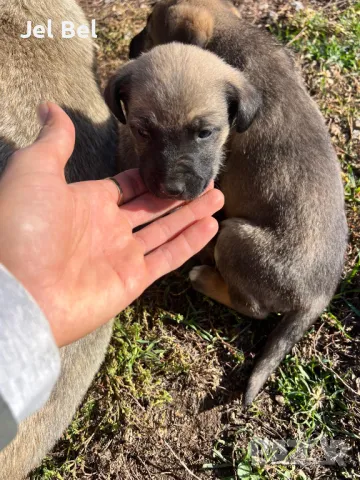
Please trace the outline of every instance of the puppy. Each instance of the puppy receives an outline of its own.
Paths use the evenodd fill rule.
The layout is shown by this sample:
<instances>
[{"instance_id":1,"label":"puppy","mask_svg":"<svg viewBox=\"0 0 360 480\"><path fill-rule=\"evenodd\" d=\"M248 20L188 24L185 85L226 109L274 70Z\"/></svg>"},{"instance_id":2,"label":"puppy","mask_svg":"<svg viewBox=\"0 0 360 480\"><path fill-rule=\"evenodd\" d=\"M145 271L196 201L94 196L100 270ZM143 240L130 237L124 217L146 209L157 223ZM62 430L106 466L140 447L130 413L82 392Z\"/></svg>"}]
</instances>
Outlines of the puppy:
<instances>
[{"instance_id":1,"label":"puppy","mask_svg":"<svg viewBox=\"0 0 360 480\"><path fill-rule=\"evenodd\" d=\"M1 109L0 128L0 173L5 168L8 157L18 148L27 146L34 141L41 129L36 114L36 108L41 101L49 100L57 103L67 111L76 126L76 143L74 152L65 168L67 181L75 181L102 178L116 174L117 150L117 126L102 97L94 77L93 69L94 65L93 45L90 39L62 39L58 29L62 20L74 21L76 26L87 23L82 11L74 0L26 0L0 1L0 62L4 67L0 72L0 105ZM36 467L62 434L69 423L104 358L113 327L108 324L87 337L61 350L62 368L61 375L50 399L42 410L26 420L20 425L17 437L0 455L0 480L19 480L25 477L30 470ZM52 18L54 39L21 39L19 34L25 31L27 21L31 20L34 24L45 24L48 18Z\"/></svg>"},{"instance_id":2,"label":"puppy","mask_svg":"<svg viewBox=\"0 0 360 480\"><path fill-rule=\"evenodd\" d=\"M193 285L199 291L247 316L264 320L272 311L285 314L268 340L264 350L251 375L244 399L245 405L249 405L285 355L304 334L329 303L338 283L342 270L347 240L347 230L340 170L324 121L317 107L309 96L288 52L269 35L241 21L228 3L220 0L163 0L156 4L145 28L131 43L131 53L133 57L161 43L176 41L196 44L216 54L234 68L239 78L239 82L219 82L219 75L225 75L225 66L204 50L196 53L185 46L167 46L170 55L161 50L162 60L153 65L150 60L160 57L142 56L110 82L110 104L120 120L125 121L119 110L119 100L123 101L128 110L128 120L133 132L144 180L160 196L166 194L186 198L200 192L206 182L219 171L221 148L225 145L226 158L218 179L225 198L225 214L214 250L215 268L205 265L194 268L189 275ZM195 117L200 122L195 129L188 121ZM227 128L223 125L227 105ZM207 117L210 113L215 116L214 121Z\"/></svg>"},{"instance_id":3,"label":"puppy","mask_svg":"<svg viewBox=\"0 0 360 480\"><path fill-rule=\"evenodd\" d=\"M189 200L195 198L202 193L212 179L216 177L224 159L224 146L229 134L231 122L236 119L238 131L245 131L254 119L260 99L257 93L242 73L234 69L213 54L194 47L175 44L159 47L135 61L130 62L119 71L109 82L105 91L105 98L108 104L117 117L123 124L127 123L128 131L132 136L132 145L138 158L137 162L142 176L149 190L157 196L166 198L173 197ZM123 153L119 157L124 158L128 156Z\"/></svg>"}]
</instances>

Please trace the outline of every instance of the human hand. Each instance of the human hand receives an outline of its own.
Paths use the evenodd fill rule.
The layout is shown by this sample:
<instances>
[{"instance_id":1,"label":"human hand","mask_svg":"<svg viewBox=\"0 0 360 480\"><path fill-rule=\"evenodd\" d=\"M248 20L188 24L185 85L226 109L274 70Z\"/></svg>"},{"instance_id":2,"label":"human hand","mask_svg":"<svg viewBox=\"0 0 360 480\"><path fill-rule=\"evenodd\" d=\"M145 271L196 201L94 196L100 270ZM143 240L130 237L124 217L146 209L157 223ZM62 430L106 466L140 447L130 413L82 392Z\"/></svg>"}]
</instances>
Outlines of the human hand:
<instances>
[{"instance_id":1,"label":"human hand","mask_svg":"<svg viewBox=\"0 0 360 480\"><path fill-rule=\"evenodd\" d=\"M155 280L179 266L204 247L217 232L219 224L210 216L223 206L223 196L219 190L210 189L201 197L145 227L137 233L131 233L135 227L149 222L180 205L179 201L159 199L148 193L136 169L115 176L122 188L125 202L120 208L117 204L119 192L115 184L109 180L83 182L69 185L65 182L64 167L74 148L74 127L70 119L58 106L49 103L40 107L44 126L38 139L33 145L18 151L12 156L0 182L0 261L24 286L32 295L47 317L58 345L62 346L78 339L105 323L134 300Z\"/></svg>"}]
</instances>

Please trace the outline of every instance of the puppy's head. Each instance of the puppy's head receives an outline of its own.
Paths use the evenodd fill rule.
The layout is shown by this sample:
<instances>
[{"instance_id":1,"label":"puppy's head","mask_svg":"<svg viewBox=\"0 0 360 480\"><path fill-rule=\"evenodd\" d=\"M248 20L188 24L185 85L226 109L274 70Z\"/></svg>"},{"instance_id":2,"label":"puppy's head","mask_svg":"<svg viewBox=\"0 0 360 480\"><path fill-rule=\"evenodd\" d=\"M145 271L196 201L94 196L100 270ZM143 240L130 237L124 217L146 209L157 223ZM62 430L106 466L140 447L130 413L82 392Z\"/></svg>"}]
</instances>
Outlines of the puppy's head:
<instances>
[{"instance_id":1,"label":"puppy's head","mask_svg":"<svg viewBox=\"0 0 360 480\"><path fill-rule=\"evenodd\" d=\"M157 196L191 199L201 194L211 180L216 177L223 158L223 148L230 130L233 126L239 132L243 132L249 128L255 117L261 101L257 92L249 83L243 74L229 66L214 54L194 46L174 43L157 47L121 68L110 80L105 92L105 98L110 108L120 121L128 125L132 133L136 150L139 157L140 172L147 187Z\"/></svg>"},{"instance_id":2,"label":"puppy's head","mask_svg":"<svg viewBox=\"0 0 360 480\"><path fill-rule=\"evenodd\" d=\"M223 16L230 13L233 15L239 16L238 12L229 0L185 0L161 0L155 4L152 12L147 19L147 24L143 30L137 35L133 39L130 44L130 59L137 58L140 54L149 50L155 46L176 41L177 42L196 45L205 48L208 43L211 39L213 34L215 19L217 15Z\"/></svg>"}]
</instances>

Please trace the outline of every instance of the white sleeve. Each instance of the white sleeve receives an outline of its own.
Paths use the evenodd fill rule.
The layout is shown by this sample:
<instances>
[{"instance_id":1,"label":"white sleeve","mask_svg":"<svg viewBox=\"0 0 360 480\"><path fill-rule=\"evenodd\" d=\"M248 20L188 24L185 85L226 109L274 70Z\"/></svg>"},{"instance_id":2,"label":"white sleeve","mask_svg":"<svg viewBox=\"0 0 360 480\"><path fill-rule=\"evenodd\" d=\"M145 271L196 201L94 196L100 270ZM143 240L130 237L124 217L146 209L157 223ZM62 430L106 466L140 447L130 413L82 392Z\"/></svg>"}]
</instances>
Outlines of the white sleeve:
<instances>
[{"instance_id":1,"label":"white sleeve","mask_svg":"<svg viewBox=\"0 0 360 480\"><path fill-rule=\"evenodd\" d=\"M48 322L36 302L17 280L0 264L0 408L0 415L6 416L6 405L17 424L43 406L49 397L59 375L60 371L60 356ZM8 442L6 432L1 430L6 423L4 419L0 424L0 444Z\"/></svg>"}]
</instances>

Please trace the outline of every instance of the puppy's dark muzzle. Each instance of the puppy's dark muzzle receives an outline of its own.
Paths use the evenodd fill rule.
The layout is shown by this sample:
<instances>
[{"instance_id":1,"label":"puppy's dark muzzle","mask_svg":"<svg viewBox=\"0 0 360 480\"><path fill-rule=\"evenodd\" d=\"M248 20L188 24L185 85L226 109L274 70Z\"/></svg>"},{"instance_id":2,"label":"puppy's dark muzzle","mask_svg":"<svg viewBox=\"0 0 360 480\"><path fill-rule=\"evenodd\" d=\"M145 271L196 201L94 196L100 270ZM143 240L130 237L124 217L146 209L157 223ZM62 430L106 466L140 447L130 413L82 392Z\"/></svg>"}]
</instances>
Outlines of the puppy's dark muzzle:
<instances>
[{"instance_id":1,"label":"puppy's dark muzzle","mask_svg":"<svg viewBox=\"0 0 360 480\"><path fill-rule=\"evenodd\" d=\"M206 188L209 182L203 179L198 178L194 182L194 174L193 177L185 179L185 178L180 181L176 181L160 182L155 184L151 190L155 195L161 198L172 198L177 199L190 200L195 198L201 194Z\"/></svg>"},{"instance_id":2,"label":"puppy's dark muzzle","mask_svg":"<svg viewBox=\"0 0 360 480\"><path fill-rule=\"evenodd\" d=\"M140 173L148 189L156 196L162 198L169 198L185 200L192 200L201 194L205 189L211 179L211 171L207 172L198 171L197 167L197 159L189 155L183 155L178 157L175 161L166 159L160 165L155 162L149 162L148 156L144 162L140 162ZM163 168L166 162L168 168Z\"/></svg>"}]
</instances>

